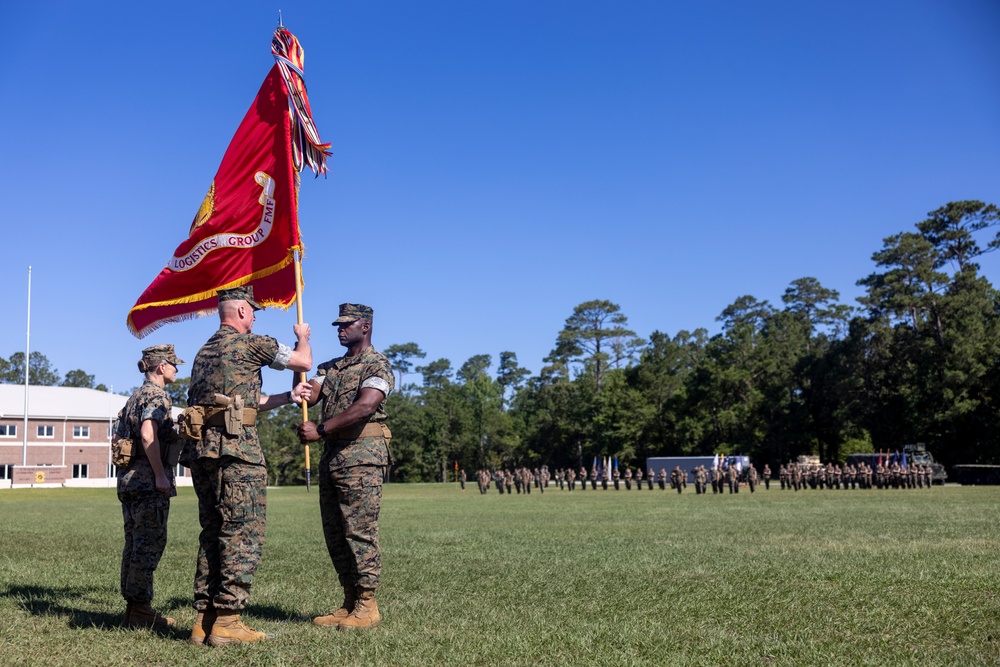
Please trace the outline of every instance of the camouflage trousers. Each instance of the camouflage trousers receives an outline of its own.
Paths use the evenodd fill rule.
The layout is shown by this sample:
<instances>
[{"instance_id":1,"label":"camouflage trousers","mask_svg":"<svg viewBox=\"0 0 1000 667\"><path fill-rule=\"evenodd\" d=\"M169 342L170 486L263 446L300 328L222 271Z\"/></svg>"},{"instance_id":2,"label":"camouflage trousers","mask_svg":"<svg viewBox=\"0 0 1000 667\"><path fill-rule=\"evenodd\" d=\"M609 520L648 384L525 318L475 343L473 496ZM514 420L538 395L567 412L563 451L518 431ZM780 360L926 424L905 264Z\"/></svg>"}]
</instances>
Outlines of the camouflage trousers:
<instances>
[{"instance_id":1,"label":"camouflage trousers","mask_svg":"<svg viewBox=\"0 0 1000 667\"><path fill-rule=\"evenodd\" d=\"M194 609L201 611L211 608L240 610L244 607L248 599L253 578L261 558L265 531L266 499L266 468L261 465L251 464L229 457L219 459L199 458L191 464L193 484L198 499L201 530L194 585Z\"/></svg>"},{"instance_id":2,"label":"camouflage trousers","mask_svg":"<svg viewBox=\"0 0 1000 667\"><path fill-rule=\"evenodd\" d=\"M328 550L341 585L345 587L353 586L368 589L376 589L379 585L381 561L378 539L378 524L381 502L384 467L363 465L329 470L325 455L320 465L320 505L323 530Z\"/></svg>"},{"instance_id":3,"label":"camouflage trousers","mask_svg":"<svg viewBox=\"0 0 1000 667\"><path fill-rule=\"evenodd\" d=\"M120 588L123 598L128 601L147 602L153 600L153 576L166 546L167 538L167 525L170 497L154 491L130 491L119 493L122 508L125 541L121 563Z\"/></svg>"}]
</instances>

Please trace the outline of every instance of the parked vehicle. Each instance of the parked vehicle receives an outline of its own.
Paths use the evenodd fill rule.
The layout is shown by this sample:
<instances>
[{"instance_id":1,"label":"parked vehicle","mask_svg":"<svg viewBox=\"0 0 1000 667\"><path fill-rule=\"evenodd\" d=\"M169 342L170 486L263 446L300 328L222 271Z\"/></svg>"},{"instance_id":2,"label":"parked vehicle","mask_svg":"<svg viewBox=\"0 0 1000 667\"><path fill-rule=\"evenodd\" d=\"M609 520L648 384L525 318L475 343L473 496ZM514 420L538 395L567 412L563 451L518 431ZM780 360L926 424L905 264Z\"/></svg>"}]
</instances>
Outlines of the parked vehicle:
<instances>
[{"instance_id":1,"label":"parked vehicle","mask_svg":"<svg viewBox=\"0 0 1000 667\"><path fill-rule=\"evenodd\" d=\"M978 464L960 464L952 467L956 477L957 482L964 485L1000 485L1000 465Z\"/></svg>"}]
</instances>

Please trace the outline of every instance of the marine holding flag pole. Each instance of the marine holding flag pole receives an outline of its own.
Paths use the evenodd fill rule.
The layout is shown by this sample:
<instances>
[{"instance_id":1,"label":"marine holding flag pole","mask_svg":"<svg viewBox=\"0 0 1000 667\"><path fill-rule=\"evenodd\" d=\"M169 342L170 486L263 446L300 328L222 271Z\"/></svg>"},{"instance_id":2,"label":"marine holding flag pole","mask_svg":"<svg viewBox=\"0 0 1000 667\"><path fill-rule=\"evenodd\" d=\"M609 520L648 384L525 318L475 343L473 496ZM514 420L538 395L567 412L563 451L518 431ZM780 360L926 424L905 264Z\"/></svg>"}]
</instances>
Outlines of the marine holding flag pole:
<instances>
[{"instance_id":1,"label":"marine holding flag pole","mask_svg":"<svg viewBox=\"0 0 1000 667\"><path fill-rule=\"evenodd\" d=\"M165 267L140 296L126 318L129 330L141 339L164 324L217 312L217 290L252 284L256 300L264 306L289 307L294 299L298 304L298 320L301 324L301 254L303 250L298 221L299 172L307 166L318 176L326 173L329 144L321 143L312 116L303 76L304 53L297 39L279 23L272 41L274 64L226 150L218 170L183 242L178 246Z\"/></svg>"}]
</instances>

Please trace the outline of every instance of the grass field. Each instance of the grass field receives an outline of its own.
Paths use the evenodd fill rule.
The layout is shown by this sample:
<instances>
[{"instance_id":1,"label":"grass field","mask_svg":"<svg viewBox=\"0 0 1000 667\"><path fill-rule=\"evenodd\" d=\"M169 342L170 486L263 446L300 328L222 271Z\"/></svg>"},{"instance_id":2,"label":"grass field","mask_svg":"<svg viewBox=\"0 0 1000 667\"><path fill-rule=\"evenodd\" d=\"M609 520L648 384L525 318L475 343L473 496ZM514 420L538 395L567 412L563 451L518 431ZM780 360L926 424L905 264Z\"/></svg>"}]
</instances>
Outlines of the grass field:
<instances>
[{"instance_id":1,"label":"grass field","mask_svg":"<svg viewBox=\"0 0 1000 667\"><path fill-rule=\"evenodd\" d=\"M113 490L75 489L0 491L0 662L6 665L217 665L223 662L245 665L998 665L1000 660L1000 488L952 486L915 491L771 491L720 496L654 491L550 491L511 497L435 485L387 485L381 523L384 569L379 601L384 623L372 631L345 633L313 627L308 618L336 608L340 593L322 540L315 488L269 489L267 543L246 616L250 625L274 635L266 644L218 649L190 646L184 641L195 615L189 604L197 537L196 501L190 488L182 489L171 507L169 544L156 578L158 609L176 617L181 630L169 636L116 629L123 605L117 590L121 537L120 509Z\"/></svg>"}]
</instances>

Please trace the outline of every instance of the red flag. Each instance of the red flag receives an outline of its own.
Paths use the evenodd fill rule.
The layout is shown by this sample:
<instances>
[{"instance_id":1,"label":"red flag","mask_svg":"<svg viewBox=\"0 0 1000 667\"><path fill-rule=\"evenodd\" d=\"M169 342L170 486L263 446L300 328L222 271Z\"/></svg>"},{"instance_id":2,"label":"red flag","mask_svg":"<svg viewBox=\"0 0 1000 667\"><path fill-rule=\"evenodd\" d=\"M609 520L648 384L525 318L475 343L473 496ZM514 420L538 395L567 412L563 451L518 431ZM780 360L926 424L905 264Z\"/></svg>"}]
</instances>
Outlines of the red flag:
<instances>
[{"instance_id":1,"label":"red flag","mask_svg":"<svg viewBox=\"0 0 1000 667\"><path fill-rule=\"evenodd\" d=\"M139 339L166 323L216 312L218 290L253 283L256 302L286 308L295 300L294 251L302 249L297 216L298 173L304 162L318 174L326 171L327 144L321 144L311 118L302 77L302 51L292 33L279 26L271 47L277 60L232 139L207 194L189 230L189 237L176 248L169 262L139 298L128 314L127 326Z\"/></svg>"}]
</instances>

